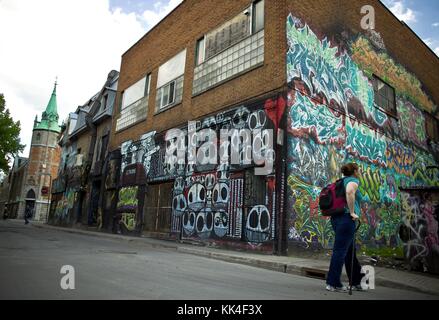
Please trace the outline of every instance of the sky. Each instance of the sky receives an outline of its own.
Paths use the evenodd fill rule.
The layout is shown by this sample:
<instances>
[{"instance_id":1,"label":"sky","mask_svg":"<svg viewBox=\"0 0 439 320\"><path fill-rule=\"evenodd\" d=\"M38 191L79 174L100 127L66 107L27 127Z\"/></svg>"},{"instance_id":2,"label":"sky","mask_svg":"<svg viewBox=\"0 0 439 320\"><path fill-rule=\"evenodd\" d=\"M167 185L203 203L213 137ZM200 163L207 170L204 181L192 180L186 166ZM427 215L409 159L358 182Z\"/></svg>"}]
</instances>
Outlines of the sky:
<instances>
[{"instance_id":1,"label":"sky","mask_svg":"<svg viewBox=\"0 0 439 320\"><path fill-rule=\"evenodd\" d=\"M0 93L4 94L7 106L15 120L21 120L21 143L27 145L21 156L28 157L34 119L37 114L40 120L49 100L56 77L58 77L57 98L60 121L67 119L69 112L74 112L78 106L83 104L91 97L100 90L111 70L120 70L121 55L179 4L183 0L43 0L0 0ZM384 4L389 7L399 19L404 20L439 56L439 0L383 0Z\"/></svg>"}]
</instances>

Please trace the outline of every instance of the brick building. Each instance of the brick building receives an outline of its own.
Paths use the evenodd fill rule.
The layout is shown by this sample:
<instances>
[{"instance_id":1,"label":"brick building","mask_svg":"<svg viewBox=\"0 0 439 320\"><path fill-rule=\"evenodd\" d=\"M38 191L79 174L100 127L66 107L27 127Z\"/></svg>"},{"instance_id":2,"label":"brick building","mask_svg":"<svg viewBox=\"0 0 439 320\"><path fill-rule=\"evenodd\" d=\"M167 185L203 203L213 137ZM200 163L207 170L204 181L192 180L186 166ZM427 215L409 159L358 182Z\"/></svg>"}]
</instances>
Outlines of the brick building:
<instances>
[{"instance_id":1,"label":"brick building","mask_svg":"<svg viewBox=\"0 0 439 320\"><path fill-rule=\"evenodd\" d=\"M106 166L106 180L102 196L105 206L104 221L114 221L121 232L190 239L221 245L270 252L285 253L296 248L319 249L332 247L333 237L329 220L320 216L317 197L322 188L339 177L341 164L355 160L362 169L361 190L368 200L362 207L362 226L358 235L362 246L379 254L389 249L431 270L437 270L439 253L438 200L430 191L439 186L438 151L439 59L413 32L378 1L341 1L319 0L237 1L186 0L123 54ZM216 156L216 164L194 162L199 150L210 157L215 153L215 147L237 155L236 161ZM363 29L364 10L375 17L373 25L369 18L368 28ZM216 139L194 133L203 129L216 133ZM254 171L271 164L273 169L260 176ZM221 137L221 129L231 132L229 137Z\"/></svg>"}]
</instances>

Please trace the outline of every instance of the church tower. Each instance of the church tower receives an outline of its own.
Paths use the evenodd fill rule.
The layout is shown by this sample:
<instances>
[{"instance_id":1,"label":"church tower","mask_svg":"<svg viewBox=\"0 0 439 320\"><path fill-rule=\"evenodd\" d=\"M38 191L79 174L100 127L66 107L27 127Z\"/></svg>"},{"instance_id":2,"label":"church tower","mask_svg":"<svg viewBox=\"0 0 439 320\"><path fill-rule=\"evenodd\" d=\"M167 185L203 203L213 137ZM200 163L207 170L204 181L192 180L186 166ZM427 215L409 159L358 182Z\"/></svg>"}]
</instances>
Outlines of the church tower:
<instances>
[{"instance_id":1,"label":"church tower","mask_svg":"<svg viewBox=\"0 0 439 320\"><path fill-rule=\"evenodd\" d=\"M50 206L51 186L53 181L57 176L61 150L58 144L58 140L61 129L58 123L59 118L57 110L56 90L57 84L55 81L54 88L46 109L42 114L41 121L38 121L38 116L35 117L32 137L28 164L24 186L22 199L24 199L20 213L21 217L24 217L26 207L33 209L33 220L46 222L48 215L48 211Z\"/></svg>"}]
</instances>

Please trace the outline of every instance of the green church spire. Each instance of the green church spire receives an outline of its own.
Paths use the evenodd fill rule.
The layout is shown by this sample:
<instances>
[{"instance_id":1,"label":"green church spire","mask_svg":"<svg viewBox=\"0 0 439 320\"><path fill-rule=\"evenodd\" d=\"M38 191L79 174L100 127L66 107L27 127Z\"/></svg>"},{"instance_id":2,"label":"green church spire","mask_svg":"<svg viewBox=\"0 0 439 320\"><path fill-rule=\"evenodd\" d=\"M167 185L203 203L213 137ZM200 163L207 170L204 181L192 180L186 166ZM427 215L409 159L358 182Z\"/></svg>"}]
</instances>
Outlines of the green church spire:
<instances>
[{"instance_id":1,"label":"green church spire","mask_svg":"<svg viewBox=\"0 0 439 320\"><path fill-rule=\"evenodd\" d=\"M34 127L34 130L48 130L58 132L62 131L61 130L60 126L58 125L58 121L59 117L57 111L56 89L57 85L57 81L55 81L54 88L50 99L45 111L43 112L41 122L37 123Z\"/></svg>"}]
</instances>

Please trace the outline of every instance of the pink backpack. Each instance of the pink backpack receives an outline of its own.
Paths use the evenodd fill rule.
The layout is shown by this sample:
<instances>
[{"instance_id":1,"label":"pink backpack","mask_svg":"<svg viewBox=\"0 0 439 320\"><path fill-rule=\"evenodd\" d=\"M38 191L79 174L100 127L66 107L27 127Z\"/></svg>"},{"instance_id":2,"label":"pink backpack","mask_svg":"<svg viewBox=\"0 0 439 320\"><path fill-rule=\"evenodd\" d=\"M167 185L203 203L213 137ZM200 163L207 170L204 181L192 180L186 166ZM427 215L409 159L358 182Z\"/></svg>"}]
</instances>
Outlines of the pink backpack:
<instances>
[{"instance_id":1,"label":"pink backpack","mask_svg":"<svg viewBox=\"0 0 439 320\"><path fill-rule=\"evenodd\" d=\"M345 208L347 207L346 194L344 183L344 179L340 179L333 183L332 183L323 188L320 194L319 199L319 206L323 216L328 217L336 216L345 213Z\"/></svg>"}]
</instances>

